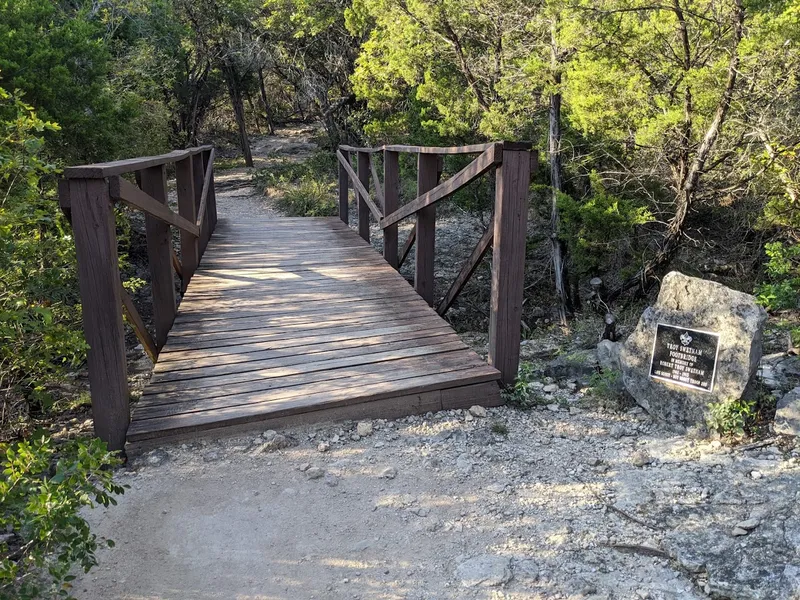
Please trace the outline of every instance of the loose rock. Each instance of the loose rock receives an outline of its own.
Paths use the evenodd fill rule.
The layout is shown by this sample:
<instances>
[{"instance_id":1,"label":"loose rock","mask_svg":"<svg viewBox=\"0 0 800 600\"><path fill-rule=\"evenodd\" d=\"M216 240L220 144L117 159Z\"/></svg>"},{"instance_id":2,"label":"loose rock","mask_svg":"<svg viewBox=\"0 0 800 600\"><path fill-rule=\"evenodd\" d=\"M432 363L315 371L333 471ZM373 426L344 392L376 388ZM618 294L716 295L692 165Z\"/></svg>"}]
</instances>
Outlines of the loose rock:
<instances>
[{"instance_id":1,"label":"loose rock","mask_svg":"<svg viewBox=\"0 0 800 600\"><path fill-rule=\"evenodd\" d=\"M359 436L364 437L369 436L373 434L373 426L371 422L359 422L357 425L356 432Z\"/></svg>"},{"instance_id":2,"label":"loose rock","mask_svg":"<svg viewBox=\"0 0 800 600\"><path fill-rule=\"evenodd\" d=\"M490 587L499 586L508 583L512 578L511 560L501 556L485 554L461 562L457 567L456 576L464 587Z\"/></svg>"},{"instance_id":3,"label":"loose rock","mask_svg":"<svg viewBox=\"0 0 800 600\"><path fill-rule=\"evenodd\" d=\"M469 408L469 412L472 416L480 418L485 418L488 416L488 412L486 408L479 405L475 405Z\"/></svg>"}]
</instances>

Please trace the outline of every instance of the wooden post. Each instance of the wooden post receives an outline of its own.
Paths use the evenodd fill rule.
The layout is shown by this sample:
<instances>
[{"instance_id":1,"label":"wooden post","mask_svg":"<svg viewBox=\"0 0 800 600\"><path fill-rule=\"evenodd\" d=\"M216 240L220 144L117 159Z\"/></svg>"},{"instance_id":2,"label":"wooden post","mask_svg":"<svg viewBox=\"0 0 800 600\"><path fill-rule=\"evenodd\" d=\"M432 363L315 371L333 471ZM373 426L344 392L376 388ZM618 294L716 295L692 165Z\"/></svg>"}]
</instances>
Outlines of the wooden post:
<instances>
[{"instance_id":1,"label":"wooden post","mask_svg":"<svg viewBox=\"0 0 800 600\"><path fill-rule=\"evenodd\" d=\"M399 193L400 189L399 166L399 153L386 150L384 154L384 215L388 215L399 208ZM398 225L394 224L383 230L384 238L383 252L385 260L395 269L399 269L398 242Z\"/></svg>"},{"instance_id":2,"label":"wooden post","mask_svg":"<svg viewBox=\"0 0 800 600\"><path fill-rule=\"evenodd\" d=\"M69 179L68 190L76 248L85 337L89 346L88 366L95 434L107 443L110 450L124 450L127 430L130 418L120 279L118 264L114 211L109 194L108 183L106 179Z\"/></svg>"},{"instance_id":3,"label":"wooden post","mask_svg":"<svg viewBox=\"0 0 800 600\"><path fill-rule=\"evenodd\" d=\"M358 198L358 233L365 241L370 242L370 210L366 202L361 196L361 194L357 194ZM370 186L370 163L369 154L365 152L358 152L357 173L360 181L368 191Z\"/></svg>"},{"instance_id":4,"label":"wooden post","mask_svg":"<svg viewBox=\"0 0 800 600\"><path fill-rule=\"evenodd\" d=\"M416 213L416 237L415 286L416 292L432 307L434 300L434 267L435 245L435 222L436 210L434 204L422 209ZM420 196L436 186L439 178L439 157L434 154L427 154L419 153L418 160L417 195Z\"/></svg>"},{"instance_id":5,"label":"wooden post","mask_svg":"<svg viewBox=\"0 0 800 600\"><path fill-rule=\"evenodd\" d=\"M211 159L211 150L203 151L203 162L205 166L205 173L210 169L212 172L209 183L209 189L207 203L207 211L210 217L209 221L208 238L206 241L206 245L214 231L217 223L217 213L214 176L214 165Z\"/></svg>"},{"instance_id":6,"label":"wooden post","mask_svg":"<svg viewBox=\"0 0 800 600\"><path fill-rule=\"evenodd\" d=\"M176 307L175 289L171 257L171 235L169 225L149 215L145 215L145 221L148 255L151 278L152 295L156 345L160 351L165 343L175 317ZM162 203L167 203L167 185L165 164L141 170L141 183L143 191Z\"/></svg>"},{"instance_id":7,"label":"wooden post","mask_svg":"<svg viewBox=\"0 0 800 600\"><path fill-rule=\"evenodd\" d=\"M349 224L349 187L350 187L348 174L343 165L339 162L338 182L339 204L339 217L345 224ZM345 150L340 150L344 158L349 162L350 158L349 152Z\"/></svg>"},{"instance_id":8,"label":"wooden post","mask_svg":"<svg viewBox=\"0 0 800 600\"><path fill-rule=\"evenodd\" d=\"M519 363L527 224L528 196L531 177L531 162L529 145L505 142L503 152L503 163L497 167L496 185L491 299L489 333L489 364L501 371L503 384L512 384L516 378Z\"/></svg>"},{"instance_id":9,"label":"wooden post","mask_svg":"<svg viewBox=\"0 0 800 600\"><path fill-rule=\"evenodd\" d=\"M195 197L195 211L199 211L200 204L205 174L205 160L202 154L196 154L192 156L193 164L194 189ZM204 219L198 242L199 248L199 259L203 258L202 257L210 237L209 219ZM206 209L208 212L208 205Z\"/></svg>"},{"instance_id":10,"label":"wooden post","mask_svg":"<svg viewBox=\"0 0 800 600\"><path fill-rule=\"evenodd\" d=\"M197 216L195 202L193 163L192 157L188 157L176 163L176 180L179 214L194 224ZM199 262L199 247L198 238L185 231L181 230L180 234L181 246L182 282L181 291L185 293L191 278Z\"/></svg>"}]
</instances>

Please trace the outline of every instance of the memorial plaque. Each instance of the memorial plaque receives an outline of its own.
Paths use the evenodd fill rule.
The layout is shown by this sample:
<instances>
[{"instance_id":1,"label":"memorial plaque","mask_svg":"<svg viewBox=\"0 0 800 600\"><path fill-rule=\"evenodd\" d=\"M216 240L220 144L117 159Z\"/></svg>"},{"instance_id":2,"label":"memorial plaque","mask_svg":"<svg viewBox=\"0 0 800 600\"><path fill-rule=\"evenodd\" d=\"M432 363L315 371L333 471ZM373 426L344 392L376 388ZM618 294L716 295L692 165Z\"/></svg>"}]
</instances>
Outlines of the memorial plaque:
<instances>
[{"instance_id":1,"label":"memorial plaque","mask_svg":"<svg viewBox=\"0 0 800 600\"><path fill-rule=\"evenodd\" d=\"M658 323L651 360L650 377L677 385L711 393L713 389L719 343L719 334Z\"/></svg>"}]
</instances>

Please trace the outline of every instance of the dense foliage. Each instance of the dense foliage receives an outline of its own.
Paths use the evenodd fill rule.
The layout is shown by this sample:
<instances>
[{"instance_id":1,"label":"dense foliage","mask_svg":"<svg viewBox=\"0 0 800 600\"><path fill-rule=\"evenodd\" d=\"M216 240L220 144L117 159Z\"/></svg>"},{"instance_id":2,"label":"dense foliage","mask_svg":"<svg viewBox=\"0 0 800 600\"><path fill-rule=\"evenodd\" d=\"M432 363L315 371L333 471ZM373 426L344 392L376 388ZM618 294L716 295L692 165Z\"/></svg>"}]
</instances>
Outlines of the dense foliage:
<instances>
[{"instance_id":1,"label":"dense foliage","mask_svg":"<svg viewBox=\"0 0 800 600\"><path fill-rule=\"evenodd\" d=\"M0 445L0 531L4 532L0 539L0 600L32 600L40 598L71 598L70 583L76 576L71 572L76 565L86 572L96 564L95 552L98 547L97 539L80 513L81 508L117 504L112 495L123 493L123 488L113 483L112 472L107 468L120 462L110 454L99 440L84 441L76 440L57 446L45 435L35 434L30 440ZM105 544L114 545L110 539Z\"/></svg>"}]
</instances>

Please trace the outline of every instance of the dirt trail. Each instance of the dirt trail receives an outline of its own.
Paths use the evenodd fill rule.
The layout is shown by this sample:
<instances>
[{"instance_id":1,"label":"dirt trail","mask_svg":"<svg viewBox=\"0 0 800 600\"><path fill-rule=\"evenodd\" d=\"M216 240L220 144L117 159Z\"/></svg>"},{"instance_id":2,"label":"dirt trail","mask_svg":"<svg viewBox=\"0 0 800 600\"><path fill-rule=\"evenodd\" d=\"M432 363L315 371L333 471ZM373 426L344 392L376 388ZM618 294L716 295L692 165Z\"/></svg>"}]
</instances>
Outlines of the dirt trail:
<instances>
[{"instance_id":1,"label":"dirt trail","mask_svg":"<svg viewBox=\"0 0 800 600\"><path fill-rule=\"evenodd\" d=\"M74 596L87 600L191 600L406 599L413 600L586 598L645 600L720 597L759 600L800 597L800 452L771 443L738 452L713 441L693 439L652 422L639 408L621 414L595 409L573 380L543 380L537 385L549 404L526 412L508 406L485 411L449 411L393 421L330 424L228 435L210 432L187 443L168 443L133 457L115 477L129 488L115 508L86 511L94 531L117 544L98 551L99 567L75 580ZM246 169L217 174L219 216L273 214L267 202L250 186ZM270 143L298 150L293 157L314 149L301 135ZM753 528L733 534L737 524L749 519ZM266 144L257 141L258 161L264 161Z\"/></svg>"}]
</instances>

